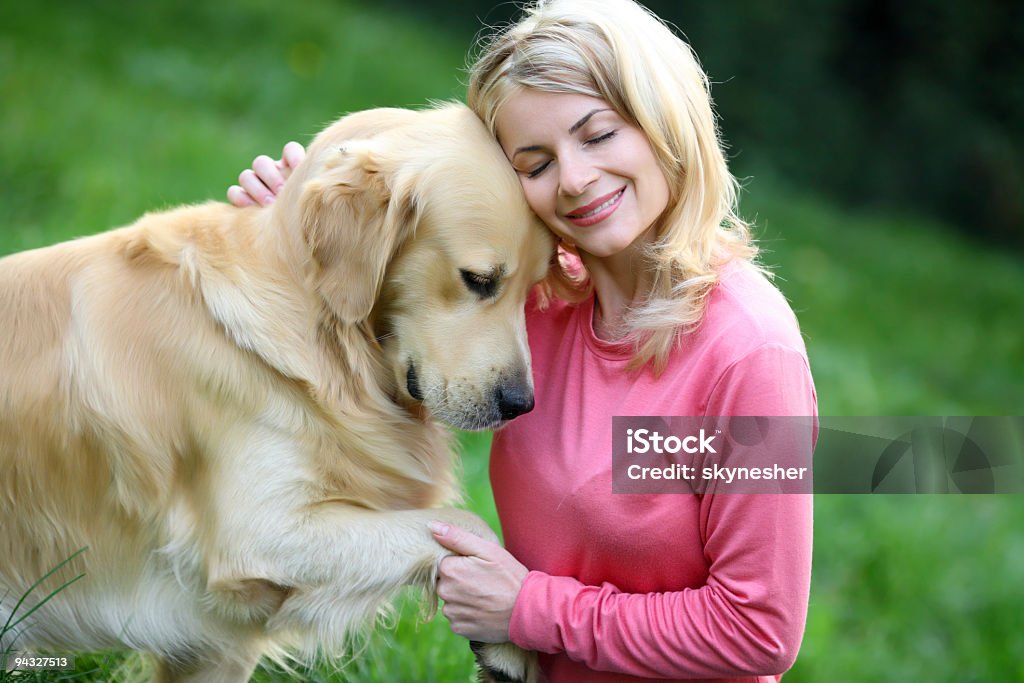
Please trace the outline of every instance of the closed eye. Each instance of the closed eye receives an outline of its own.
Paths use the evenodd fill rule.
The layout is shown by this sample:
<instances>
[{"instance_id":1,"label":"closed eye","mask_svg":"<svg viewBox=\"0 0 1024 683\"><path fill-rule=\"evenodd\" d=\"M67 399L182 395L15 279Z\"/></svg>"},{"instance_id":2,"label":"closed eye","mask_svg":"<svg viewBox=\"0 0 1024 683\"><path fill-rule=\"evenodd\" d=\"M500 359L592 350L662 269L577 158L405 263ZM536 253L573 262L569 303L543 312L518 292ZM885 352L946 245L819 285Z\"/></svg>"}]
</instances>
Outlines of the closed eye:
<instances>
[{"instance_id":1,"label":"closed eye","mask_svg":"<svg viewBox=\"0 0 1024 683\"><path fill-rule=\"evenodd\" d=\"M592 145L601 143L611 139L617 134L617 130L613 130L609 132L595 137L587 140L583 143L586 145Z\"/></svg>"},{"instance_id":2,"label":"closed eye","mask_svg":"<svg viewBox=\"0 0 1024 683\"><path fill-rule=\"evenodd\" d=\"M583 141L583 145L588 146L594 146L610 140L617 134L618 130L612 130L608 132ZM528 178L535 178L544 172L551 164L553 160L549 159L530 170L523 172Z\"/></svg>"},{"instance_id":3,"label":"closed eye","mask_svg":"<svg viewBox=\"0 0 1024 683\"><path fill-rule=\"evenodd\" d=\"M472 292L482 298L491 298L495 296L498 288L499 278L493 275L477 273L466 269L460 269L460 274L463 281L467 288Z\"/></svg>"},{"instance_id":4,"label":"closed eye","mask_svg":"<svg viewBox=\"0 0 1024 683\"><path fill-rule=\"evenodd\" d=\"M528 178L533 178L539 175L550 165L551 161L548 160L526 173Z\"/></svg>"}]
</instances>

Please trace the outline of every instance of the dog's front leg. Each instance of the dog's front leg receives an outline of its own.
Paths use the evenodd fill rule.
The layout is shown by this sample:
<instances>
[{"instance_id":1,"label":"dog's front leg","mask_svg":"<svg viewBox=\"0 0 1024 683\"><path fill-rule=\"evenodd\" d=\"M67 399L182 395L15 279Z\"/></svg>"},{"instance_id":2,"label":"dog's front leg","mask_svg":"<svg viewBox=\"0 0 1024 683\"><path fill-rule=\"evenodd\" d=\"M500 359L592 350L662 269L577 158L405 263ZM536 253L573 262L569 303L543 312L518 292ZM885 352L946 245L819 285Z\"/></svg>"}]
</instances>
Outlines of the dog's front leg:
<instances>
[{"instance_id":1,"label":"dog's front leg","mask_svg":"<svg viewBox=\"0 0 1024 683\"><path fill-rule=\"evenodd\" d=\"M353 625L367 622L384 602L401 586L412 585L422 588L430 605L436 605L436 580L439 561L450 553L434 541L427 524L434 520L452 523L491 541L499 541L493 531L475 514L452 508L378 512L340 507L327 511L322 523L338 531L337 547L344 550L341 571L323 588L298 593L285 603L270 625L292 621L306 623L309 618L329 612L327 622L321 619L318 628L341 634ZM535 654L526 652L511 643L474 644L473 650L481 667L481 682L536 683L539 679L539 668ZM321 642L330 640L330 636L321 636Z\"/></svg>"},{"instance_id":2,"label":"dog's front leg","mask_svg":"<svg viewBox=\"0 0 1024 683\"><path fill-rule=\"evenodd\" d=\"M211 597L226 610L244 610L266 624L267 631L283 634L283 639L310 653L319 645L329 651L343 648L345 636L354 628L370 622L382 604L405 585L421 586L430 600L437 600L434 592L438 562L449 553L434 541L427 525L432 519L451 523L493 540L495 535L479 517L466 511L450 508L392 511L374 511L338 503L322 503L304 515L288 515L295 523L241 543L235 543L235 561L211 568L209 586Z\"/></svg>"}]
</instances>

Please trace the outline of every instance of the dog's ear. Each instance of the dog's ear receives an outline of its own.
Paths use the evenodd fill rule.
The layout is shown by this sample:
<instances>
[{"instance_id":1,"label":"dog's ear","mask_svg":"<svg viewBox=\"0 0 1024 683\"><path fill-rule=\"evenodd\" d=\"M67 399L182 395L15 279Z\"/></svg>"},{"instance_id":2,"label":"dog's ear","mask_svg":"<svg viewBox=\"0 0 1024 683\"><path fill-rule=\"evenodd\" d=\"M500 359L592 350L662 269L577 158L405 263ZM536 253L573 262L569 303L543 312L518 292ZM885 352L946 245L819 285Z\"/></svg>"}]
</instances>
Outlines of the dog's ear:
<instances>
[{"instance_id":1,"label":"dog's ear","mask_svg":"<svg viewBox=\"0 0 1024 683\"><path fill-rule=\"evenodd\" d=\"M310 250L316 270L315 285L327 304L343 323L354 323L367 319L382 287L387 266L397 250L412 231L415 221L415 206L410 190L393 187L394 170L389 168L386 152L372 141L349 141L328 159L322 172L306 183L302 190L300 208L303 237Z\"/></svg>"}]
</instances>

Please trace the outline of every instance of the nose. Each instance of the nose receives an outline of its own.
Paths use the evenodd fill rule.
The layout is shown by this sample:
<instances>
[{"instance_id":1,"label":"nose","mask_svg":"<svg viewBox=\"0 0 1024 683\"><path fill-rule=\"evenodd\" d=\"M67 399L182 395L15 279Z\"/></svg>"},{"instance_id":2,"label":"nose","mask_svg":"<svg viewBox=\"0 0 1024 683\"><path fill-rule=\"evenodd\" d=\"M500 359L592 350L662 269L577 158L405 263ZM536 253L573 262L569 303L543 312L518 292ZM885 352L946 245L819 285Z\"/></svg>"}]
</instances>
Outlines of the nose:
<instances>
[{"instance_id":1,"label":"nose","mask_svg":"<svg viewBox=\"0 0 1024 683\"><path fill-rule=\"evenodd\" d=\"M532 388L519 383L501 384L497 389L497 403L502 420L509 420L531 411L534 407L534 398Z\"/></svg>"},{"instance_id":2,"label":"nose","mask_svg":"<svg viewBox=\"0 0 1024 683\"><path fill-rule=\"evenodd\" d=\"M577 197L583 194L587 187L597 179L598 173L595 167L577 155L564 154L558 158L559 170L559 191L563 196L572 197Z\"/></svg>"}]
</instances>

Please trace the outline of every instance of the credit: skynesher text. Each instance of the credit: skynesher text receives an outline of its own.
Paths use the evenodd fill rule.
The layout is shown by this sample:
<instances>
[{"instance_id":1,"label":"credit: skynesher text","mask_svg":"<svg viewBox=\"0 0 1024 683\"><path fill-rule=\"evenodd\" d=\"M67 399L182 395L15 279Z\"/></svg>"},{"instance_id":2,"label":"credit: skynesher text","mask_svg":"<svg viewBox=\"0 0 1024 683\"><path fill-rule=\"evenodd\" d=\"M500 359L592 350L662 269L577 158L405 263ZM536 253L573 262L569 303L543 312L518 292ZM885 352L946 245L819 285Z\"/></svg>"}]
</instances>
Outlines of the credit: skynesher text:
<instances>
[{"instance_id":1,"label":"credit: skynesher text","mask_svg":"<svg viewBox=\"0 0 1024 683\"><path fill-rule=\"evenodd\" d=\"M708 481L720 480L726 483L743 480L804 480L808 467L792 468L785 468L779 465L768 467L724 467L714 463L713 467L703 467L700 474L701 479ZM676 464L665 467L646 467L634 464L627 468L627 476L632 480L662 479L693 480L697 478L696 466Z\"/></svg>"}]
</instances>

